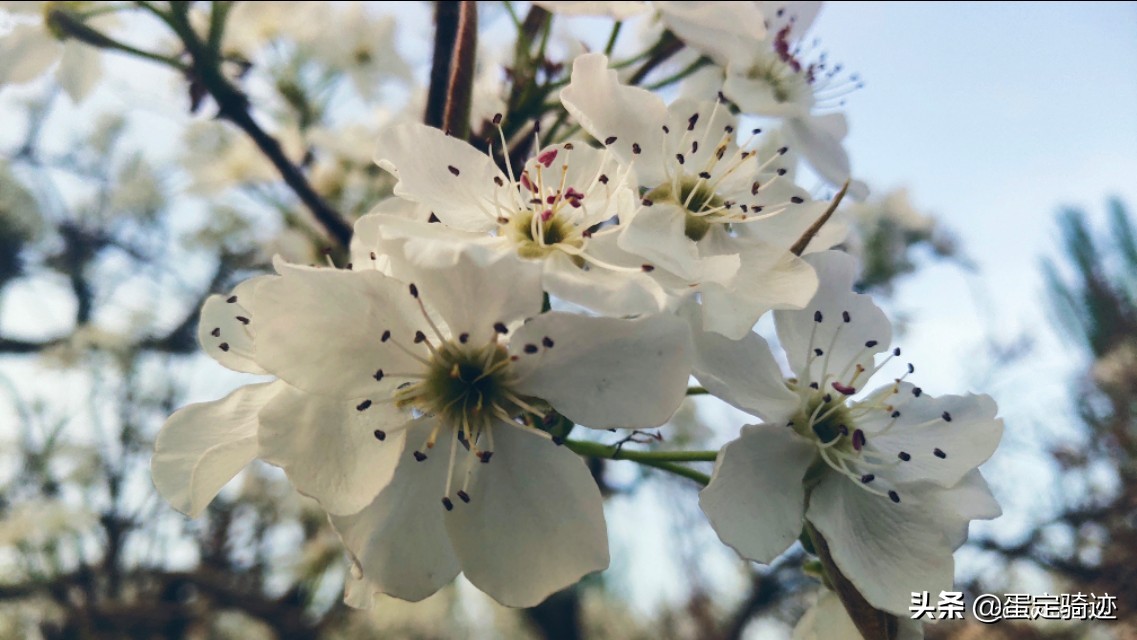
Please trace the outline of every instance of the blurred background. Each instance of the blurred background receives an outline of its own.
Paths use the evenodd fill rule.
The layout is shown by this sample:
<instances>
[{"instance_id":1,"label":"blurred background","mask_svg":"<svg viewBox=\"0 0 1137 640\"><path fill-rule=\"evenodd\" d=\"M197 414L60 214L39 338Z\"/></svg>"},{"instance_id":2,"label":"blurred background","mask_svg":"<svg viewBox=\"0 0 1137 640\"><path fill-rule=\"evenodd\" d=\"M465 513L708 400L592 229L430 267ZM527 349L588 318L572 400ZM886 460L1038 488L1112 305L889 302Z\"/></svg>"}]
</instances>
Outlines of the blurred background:
<instances>
[{"instance_id":1,"label":"blurred background","mask_svg":"<svg viewBox=\"0 0 1137 640\"><path fill-rule=\"evenodd\" d=\"M344 261L274 168L244 133L222 119L196 83L165 65L72 39L60 42L42 30L43 3L0 3L0 87L0 638L787 638L818 587L801 573L801 550L791 550L771 567L743 563L721 544L696 507L697 485L624 462L597 463L594 472L607 498L613 567L529 610L506 610L461 580L416 606L386 598L372 611L351 611L340 602L347 563L318 506L295 494L279 470L258 463L239 476L197 521L186 519L155 494L148 471L153 438L168 415L186 403L215 399L251 378L225 370L200 352L195 339L197 312L204 297L268 269L274 253L299 262ZM1106 593L1117 597L1117 621L948 622L928 627L928 638L1137 639L1137 92L1137 3L837 3L825 7L812 30L818 48L864 78L864 87L845 95L853 173L873 189L869 200L844 208L855 232L846 245L865 261L860 284L890 312L920 385L937 393L985 392L995 396L1007 425L1003 445L984 470L1005 510L1002 519L973 524L969 543L957 553L957 584L968 593ZM236 3L226 33L227 73L249 93L259 118L326 201L353 220L391 191L391 180L371 163L374 133L386 122L422 114L434 35L432 4ZM489 117L506 101L516 65L511 16L535 16L527 4L484 3L474 113ZM687 404L661 433L674 447L718 448L748 419L702 399ZM540 65L545 84L560 78L568 55L604 46L610 27L595 18L557 18ZM114 13L117 3L98 3L109 10L87 22L145 50L178 59L178 45L166 26L138 12ZM659 27L630 22L615 49L617 59L650 45ZM665 78L676 68L663 64L652 77Z\"/></svg>"}]
</instances>

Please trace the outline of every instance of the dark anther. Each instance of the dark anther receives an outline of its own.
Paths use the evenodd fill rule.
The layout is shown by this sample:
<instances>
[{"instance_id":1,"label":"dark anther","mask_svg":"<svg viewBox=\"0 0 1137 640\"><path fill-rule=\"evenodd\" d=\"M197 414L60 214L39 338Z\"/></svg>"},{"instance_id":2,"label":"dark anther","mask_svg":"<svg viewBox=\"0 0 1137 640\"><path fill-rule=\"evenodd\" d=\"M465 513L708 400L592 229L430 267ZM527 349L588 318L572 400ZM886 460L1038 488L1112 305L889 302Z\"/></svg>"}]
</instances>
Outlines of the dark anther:
<instances>
[{"instance_id":1,"label":"dark anther","mask_svg":"<svg viewBox=\"0 0 1137 640\"><path fill-rule=\"evenodd\" d=\"M459 490L456 495L465 503L470 503L470 497L468 493L463 490Z\"/></svg>"},{"instance_id":2,"label":"dark anther","mask_svg":"<svg viewBox=\"0 0 1137 640\"><path fill-rule=\"evenodd\" d=\"M443 505L447 511L452 511L454 507L452 501L447 497L443 497L441 500Z\"/></svg>"},{"instance_id":3,"label":"dark anther","mask_svg":"<svg viewBox=\"0 0 1137 640\"><path fill-rule=\"evenodd\" d=\"M488 463L493 455L493 451L484 451L479 454L480 461L483 463Z\"/></svg>"},{"instance_id":4,"label":"dark anther","mask_svg":"<svg viewBox=\"0 0 1137 640\"><path fill-rule=\"evenodd\" d=\"M391 334L390 330L384 330L382 334L381 335L381 342L385 342L389 340L391 336Z\"/></svg>"},{"instance_id":5,"label":"dark anther","mask_svg":"<svg viewBox=\"0 0 1137 640\"><path fill-rule=\"evenodd\" d=\"M372 405L372 401L370 399L366 399L356 406L357 411L363 411L367 409Z\"/></svg>"},{"instance_id":6,"label":"dark anther","mask_svg":"<svg viewBox=\"0 0 1137 640\"><path fill-rule=\"evenodd\" d=\"M234 295L229 297L226 301L228 303L235 303L239 300L238 299L236 295Z\"/></svg>"},{"instance_id":7,"label":"dark anther","mask_svg":"<svg viewBox=\"0 0 1137 640\"><path fill-rule=\"evenodd\" d=\"M915 373L914 372L914 366L912 363L908 363L907 368L909 374Z\"/></svg>"},{"instance_id":8,"label":"dark anther","mask_svg":"<svg viewBox=\"0 0 1137 640\"><path fill-rule=\"evenodd\" d=\"M792 203L797 204L802 204L804 201L804 199L798 196L794 196L790 199Z\"/></svg>"},{"instance_id":9,"label":"dark anther","mask_svg":"<svg viewBox=\"0 0 1137 640\"><path fill-rule=\"evenodd\" d=\"M814 352L817 357L820 357L824 355L824 351L820 348L816 348L815 347Z\"/></svg>"},{"instance_id":10,"label":"dark anther","mask_svg":"<svg viewBox=\"0 0 1137 640\"><path fill-rule=\"evenodd\" d=\"M216 328L215 328L211 331L211 335L214 337L219 337L221 334L220 328L218 327Z\"/></svg>"},{"instance_id":11,"label":"dark anther","mask_svg":"<svg viewBox=\"0 0 1137 640\"><path fill-rule=\"evenodd\" d=\"M868 474L862 475L860 479L862 483L866 484L871 483L875 478L875 474Z\"/></svg>"},{"instance_id":12,"label":"dark anther","mask_svg":"<svg viewBox=\"0 0 1137 640\"><path fill-rule=\"evenodd\" d=\"M889 498L895 503L900 503L901 500L899 495L895 490L890 490L888 493Z\"/></svg>"},{"instance_id":13,"label":"dark anther","mask_svg":"<svg viewBox=\"0 0 1137 640\"><path fill-rule=\"evenodd\" d=\"M645 198L643 198L641 202L643 206L647 207L651 207L654 203L651 199Z\"/></svg>"},{"instance_id":14,"label":"dark anther","mask_svg":"<svg viewBox=\"0 0 1137 640\"><path fill-rule=\"evenodd\" d=\"M542 343L544 347L549 348L554 347L554 341L550 337L546 336L542 338Z\"/></svg>"},{"instance_id":15,"label":"dark anther","mask_svg":"<svg viewBox=\"0 0 1137 640\"><path fill-rule=\"evenodd\" d=\"M416 450L413 453L415 460L419 462L425 461L427 458L426 454Z\"/></svg>"},{"instance_id":16,"label":"dark anther","mask_svg":"<svg viewBox=\"0 0 1137 640\"><path fill-rule=\"evenodd\" d=\"M865 346L867 348L871 348L875 347L878 343L878 341L874 340L868 340L870 341L866 341Z\"/></svg>"},{"instance_id":17,"label":"dark anther","mask_svg":"<svg viewBox=\"0 0 1137 640\"><path fill-rule=\"evenodd\" d=\"M893 351L893 355L899 357L901 354L901 349L897 346Z\"/></svg>"},{"instance_id":18,"label":"dark anther","mask_svg":"<svg viewBox=\"0 0 1137 640\"><path fill-rule=\"evenodd\" d=\"M909 453L902 451L898 453L898 457L900 460L905 462L910 461L911 457Z\"/></svg>"},{"instance_id":19,"label":"dark anther","mask_svg":"<svg viewBox=\"0 0 1137 640\"><path fill-rule=\"evenodd\" d=\"M866 438L863 431L860 429L856 429L852 435L852 445L855 451L859 451L863 448L866 442Z\"/></svg>"},{"instance_id":20,"label":"dark anther","mask_svg":"<svg viewBox=\"0 0 1137 640\"><path fill-rule=\"evenodd\" d=\"M814 314L813 318L815 322L820 323L823 321L823 316L821 311L820 310L816 310Z\"/></svg>"},{"instance_id":21,"label":"dark anther","mask_svg":"<svg viewBox=\"0 0 1137 640\"><path fill-rule=\"evenodd\" d=\"M373 434L376 439L383 442L386 438L386 433L382 430L375 429Z\"/></svg>"},{"instance_id":22,"label":"dark anther","mask_svg":"<svg viewBox=\"0 0 1137 640\"><path fill-rule=\"evenodd\" d=\"M603 174L599 176L598 181L603 184L607 184L609 181L608 175Z\"/></svg>"},{"instance_id":23,"label":"dark anther","mask_svg":"<svg viewBox=\"0 0 1137 640\"><path fill-rule=\"evenodd\" d=\"M616 142L618 137L614 136L609 136L604 140L604 144L606 145L610 145Z\"/></svg>"},{"instance_id":24,"label":"dark anther","mask_svg":"<svg viewBox=\"0 0 1137 640\"><path fill-rule=\"evenodd\" d=\"M381 381L385 375L383 370L379 368L373 376L377 381Z\"/></svg>"},{"instance_id":25,"label":"dark anther","mask_svg":"<svg viewBox=\"0 0 1137 640\"><path fill-rule=\"evenodd\" d=\"M424 342L426 339L426 335L421 330L416 332L414 338L414 343L416 344Z\"/></svg>"},{"instance_id":26,"label":"dark anther","mask_svg":"<svg viewBox=\"0 0 1137 640\"><path fill-rule=\"evenodd\" d=\"M220 349L224 352L228 352L230 350L230 346L228 343L224 342L218 345Z\"/></svg>"},{"instance_id":27,"label":"dark anther","mask_svg":"<svg viewBox=\"0 0 1137 640\"><path fill-rule=\"evenodd\" d=\"M655 267L653 265L649 264L643 264L642 266L641 264L641 269L645 272L650 272L654 271Z\"/></svg>"},{"instance_id":28,"label":"dark anther","mask_svg":"<svg viewBox=\"0 0 1137 640\"><path fill-rule=\"evenodd\" d=\"M419 292L417 287L414 283L410 283L409 288L410 293L416 300L419 296Z\"/></svg>"},{"instance_id":29,"label":"dark anther","mask_svg":"<svg viewBox=\"0 0 1137 640\"><path fill-rule=\"evenodd\" d=\"M776 170L777 175L782 176L786 175L787 171L788 170L784 168L780 168Z\"/></svg>"},{"instance_id":30,"label":"dark anther","mask_svg":"<svg viewBox=\"0 0 1137 640\"><path fill-rule=\"evenodd\" d=\"M787 153L788 152L788 148L787 146L783 146L777 150L778 155L783 155Z\"/></svg>"},{"instance_id":31,"label":"dark anther","mask_svg":"<svg viewBox=\"0 0 1137 640\"><path fill-rule=\"evenodd\" d=\"M944 411L942 415L943 420L947 422L951 422L952 421L952 417L949 412L945 411Z\"/></svg>"},{"instance_id":32,"label":"dark anther","mask_svg":"<svg viewBox=\"0 0 1137 640\"><path fill-rule=\"evenodd\" d=\"M499 176L494 176L493 180L496 186L500 187L504 186L504 180Z\"/></svg>"},{"instance_id":33,"label":"dark anther","mask_svg":"<svg viewBox=\"0 0 1137 640\"><path fill-rule=\"evenodd\" d=\"M698 142L696 141L692 141L691 149L690 153L694 154L697 153L698 147Z\"/></svg>"},{"instance_id":34,"label":"dark anther","mask_svg":"<svg viewBox=\"0 0 1137 640\"><path fill-rule=\"evenodd\" d=\"M811 389L818 390L819 386L817 382L811 382L809 385Z\"/></svg>"},{"instance_id":35,"label":"dark anther","mask_svg":"<svg viewBox=\"0 0 1137 640\"><path fill-rule=\"evenodd\" d=\"M457 167L450 165L449 164L448 169L451 174L455 176L459 176L460 175L460 171Z\"/></svg>"},{"instance_id":36,"label":"dark anther","mask_svg":"<svg viewBox=\"0 0 1137 640\"><path fill-rule=\"evenodd\" d=\"M242 324L246 325L250 324L250 319L246 317L242 316L235 316L235 319L242 323Z\"/></svg>"},{"instance_id":37,"label":"dark anther","mask_svg":"<svg viewBox=\"0 0 1137 640\"><path fill-rule=\"evenodd\" d=\"M669 134L670 132L670 130L668 126L663 124L662 129L665 134Z\"/></svg>"},{"instance_id":38,"label":"dark anther","mask_svg":"<svg viewBox=\"0 0 1137 640\"><path fill-rule=\"evenodd\" d=\"M920 387L917 387L913 388L912 392L915 397L920 397L922 393L922 389Z\"/></svg>"},{"instance_id":39,"label":"dark anther","mask_svg":"<svg viewBox=\"0 0 1137 640\"><path fill-rule=\"evenodd\" d=\"M683 155L678 153L675 155L677 162L681 165L685 164L685 159Z\"/></svg>"},{"instance_id":40,"label":"dark anther","mask_svg":"<svg viewBox=\"0 0 1137 640\"><path fill-rule=\"evenodd\" d=\"M851 317L848 311L842 311L842 318L845 323L847 323L851 322Z\"/></svg>"},{"instance_id":41,"label":"dark anther","mask_svg":"<svg viewBox=\"0 0 1137 640\"><path fill-rule=\"evenodd\" d=\"M632 146L632 152L635 154L640 154L642 150L641 149L640 145L637 143L633 143Z\"/></svg>"},{"instance_id":42,"label":"dark anther","mask_svg":"<svg viewBox=\"0 0 1137 640\"><path fill-rule=\"evenodd\" d=\"M699 118L699 114L695 112L688 120L688 131L693 130Z\"/></svg>"},{"instance_id":43,"label":"dark anther","mask_svg":"<svg viewBox=\"0 0 1137 640\"><path fill-rule=\"evenodd\" d=\"M536 345L532 344L526 344L523 349L526 354L533 354L537 353L539 349Z\"/></svg>"},{"instance_id":44,"label":"dark anther","mask_svg":"<svg viewBox=\"0 0 1137 640\"><path fill-rule=\"evenodd\" d=\"M761 187L760 183L758 181L754 181L752 184L751 189L751 194L753 195L757 195Z\"/></svg>"},{"instance_id":45,"label":"dark anther","mask_svg":"<svg viewBox=\"0 0 1137 640\"><path fill-rule=\"evenodd\" d=\"M944 451L938 448L935 448L933 452L936 457L942 459L946 459L947 455Z\"/></svg>"},{"instance_id":46,"label":"dark anther","mask_svg":"<svg viewBox=\"0 0 1137 640\"><path fill-rule=\"evenodd\" d=\"M467 343L469 339L469 334L464 332L459 335L459 342L463 344Z\"/></svg>"},{"instance_id":47,"label":"dark anther","mask_svg":"<svg viewBox=\"0 0 1137 640\"><path fill-rule=\"evenodd\" d=\"M492 121L494 125L498 125L502 122L503 116L504 115L500 113L496 113L493 117Z\"/></svg>"},{"instance_id":48,"label":"dark anther","mask_svg":"<svg viewBox=\"0 0 1137 640\"><path fill-rule=\"evenodd\" d=\"M708 180L711 178L711 174L707 171L703 171L698 174L701 179Z\"/></svg>"},{"instance_id":49,"label":"dark anther","mask_svg":"<svg viewBox=\"0 0 1137 640\"><path fill-rule=\"evenodd\" d=\"M505 324L501 322L498 322L493 325L495 331L500 334L504 334L508 333L508 329Z\"/></svg>"},{"instance_id":50,"label":"dark anther","mask_svg":"<svg viewBox=\"0 0 1137 640\"><path fill-rule=\"evenodd\" d=\"M901 414L899 411L893 411L890 416L891 418L896 419L894 418L899 418Z\"/></svg>"}]
</instances>

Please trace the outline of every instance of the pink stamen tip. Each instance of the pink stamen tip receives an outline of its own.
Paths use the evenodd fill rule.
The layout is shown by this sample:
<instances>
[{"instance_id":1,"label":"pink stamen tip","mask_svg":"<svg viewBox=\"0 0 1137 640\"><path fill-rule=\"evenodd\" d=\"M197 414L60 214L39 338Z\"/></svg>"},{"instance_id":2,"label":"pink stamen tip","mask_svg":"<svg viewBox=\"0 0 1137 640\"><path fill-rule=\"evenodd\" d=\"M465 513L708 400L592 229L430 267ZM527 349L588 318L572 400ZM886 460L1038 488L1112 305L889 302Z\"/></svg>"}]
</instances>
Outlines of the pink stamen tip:
<instances>
[{"instance_id":1,"label":"pink stamen tip","mask_svg":"<svg viewBox=\"0 0 1137 640\"><path fill-rule=\"evenodd\" d=\"M866 440L864 433L861 429L856 429L853 433L852 439L852 443L854 450L859 451L864 447Z\"/></svg>"},{"instance_id":2,"label":"pink stamen tip","mask_svg":"<svg viewBox=\"0 0 1137 640\"><path fill-rule=\"evenodd\" d=\"M550 208L541 213L541 218L543 222L548 222L553 216L553 212Z\"/></svg>"},{"instance_id":3,"label":"pink stamen tip","mask_svg":"<svg viewBox=\"0 0 1137 640\"><path fill-rule=\"evenodd\" d=\"M549 168L557 156L559 150L555 149L550 149L540 154L537 159L539 163L540 163L547 168Z\"/></svg>"},{"instance_id":4,"label":"pink stamen tip","mask_svg":"<svg viewBox=\"0 0 1137 640\"><path fill-rule=\"evenodd\" d=\"M845 385L835 381L832 384L833 389L844 395L849 396L856 394L856 389L854 387Z\"/></svg>"},{"instance_id":5,"label":"pink stamen tip","mask_svg":"<svg viewBox=\"0 0 1137 640\"><path fill-rule=\"evenodd\" d=\"M534 193L535 189L530 181L527 173L522 173L520 180L521 185L526 189Z\"/></svg>"}]
</instances>

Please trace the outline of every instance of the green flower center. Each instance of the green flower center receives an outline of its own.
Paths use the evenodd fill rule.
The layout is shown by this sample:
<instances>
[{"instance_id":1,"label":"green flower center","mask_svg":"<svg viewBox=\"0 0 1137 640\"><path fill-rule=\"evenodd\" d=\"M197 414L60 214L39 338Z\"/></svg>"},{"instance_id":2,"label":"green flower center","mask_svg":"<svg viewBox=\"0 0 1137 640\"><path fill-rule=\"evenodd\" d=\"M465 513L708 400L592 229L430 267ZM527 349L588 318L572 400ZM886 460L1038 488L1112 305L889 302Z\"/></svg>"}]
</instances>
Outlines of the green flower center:
<instances>
[{"instance_id":1,"label":"green flower center","mask_svg":"<svg viewBox=\"0 0 1137 640\"><path fill-rule=\"evenodd\" d=\"M502 413L511 416L521 411L511 399L512 395L509 391L510 357L505 348L494 342L472 349L462 344L447 342L435 348L430 358L428 371L420 383L406 387L395 394L398 407L412 407L426 414L436 415L445 423L464 430L467 438L478 435L493 419L500 419Z\"/></svg>"},{"instance_id":2,"label":"green flower center","mask_svg":"<svg viewBox=\"0 0 1137 640\"><path fill-rule=\"evenodd\" d=\"M554 214L545 219L534 221L534 211L521 211L514 215L504 227L504 233L515 243L519 255L524 258L538 259L546 257L556 249L557 245L565 245L579 249L584 245L583 239L573 226L560 216Z\"/></svg>"},{"instance_id":3,"label":"green flower center","mask_svg":"<svg viewBox=\"0 0 1137 640\"><path fill-rule=\"evenodd\" d=\"M684 175L678 182L678 188L671 183L660 185L646 194L646 198L654 202L673 202L686 209L684 232L687 237L696 242L705 237L714 221L713 214L706 214L702 212L722 207L725 203L704 180Z\"/></svg>"}]
</instances>

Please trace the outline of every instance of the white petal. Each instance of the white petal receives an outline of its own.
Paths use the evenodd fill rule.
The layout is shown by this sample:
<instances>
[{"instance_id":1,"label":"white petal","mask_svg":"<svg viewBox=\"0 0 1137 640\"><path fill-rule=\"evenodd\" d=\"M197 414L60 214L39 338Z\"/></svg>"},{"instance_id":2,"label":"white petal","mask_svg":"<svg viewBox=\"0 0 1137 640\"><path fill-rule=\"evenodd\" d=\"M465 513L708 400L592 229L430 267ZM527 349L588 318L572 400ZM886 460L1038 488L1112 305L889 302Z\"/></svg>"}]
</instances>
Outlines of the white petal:
<instances>
[{"instance_id":1,"label":"white petal","mask_svg":"<svg viewBox=\"0 0 1137 640\"><path fill-rule=\"evenodd\" d=\"M667 121L667 108L658 96L646 90L621 84L615 71L608 70L608 58L601 54L586 54L575 58L570 84L560 93L561 100L567 110L590 135L603 142L615 137L615 141L605 145L626 163L634 160L637 174L644 184L657 184L666 178L661 154L663 133L662 127ZM633 154L633 144L638 145L642 153Z\"/></svg>"},{"instance_id":2,"label":"white petal","mask_svg":"<svg viewBox=\"0 0 1137 640\"><path fill-rule=\"evenodd\" d=\"M944 487L954 486L967 474L984 462L994 453L1003 433L1003 422L996 418L997 407L993 399L986 395L949 396L933 397L922 393L917 397L910 382L897 385L898 393L887 397L890 406L900 414L894 425L880 436L873 434L892 421L889 412L877 412L873 420L857 424L865 430L872 448L883 452L885 459L894 460L901 451L910 454L910 460L898 465L890 471L890 478L897 482L928 480Z\"/></svg>"},{"instance_id":3,"label":"white petal","mask_svg":"<svg viewBox=\"0 0 1137 640\"><path fill-rule=\"evenodd\" d=\"M476 463L469 491L470 503L456 502L453 511L446 513L446 525L465 574L470 581L500 603L515 607L534 606L555 592L577 582L583 575L608 568L609 556L601 494L584 461L568 449L500 422L494 426L495 456L486 464Z\"/></svg>"},{"instance_id":4,"label":"white petal","mask_svg":"<svg viewBox=\"0 0 1137 640\"><path fill-rule=\"evenodd\" d=\"M408 271L405 279L412 280L426 303L436 310L455 336L466 332L475 345L488 341L499 323L509 325L540 313L543 301L541 282L542 266L540 262L524 260L511 252L492 255L477 246L468 251L454 250L447 252L439 251L432 265L419 267L413 275Z\"/></svg>"},{"instance_id":5,"label":"white petal","mask_svg":"<svg viewBox=\"0 0 1137 640\"><path fill-rule=\"evenodd\" d=\"M44 73L60 56L63 46L46 32L43 24L16 24L0 38L0 86L8 83L21 84L30 81Z\"/></svg>"},{"instance_id":6,"label":"white petal","mask_svg":"<svg viewBox=\"0 0 1137 640\"><path fill-rule=\"evenodd\" d=\"M363 576L377 591L406 600L419 601L431 595L452 580L459 572L458 560L452 549L443 519L444 508L440 502L446 479L450 440L443 437L425 460L417 461L409 447L402 456L391 481L366 508L354 515L329 517L345 546L359 565ZM408 430L407 439L414 446L425 440L436 423L423 419Z\"/></svg>"},{"instance_id":7,"label":"white petal","mask_svg":"<svg viewBox=\"0 0 1137 640\"><path fill-rule=\"evenodd\" d=\"M56 71L56 78L73 102L80 103L87 97L101 78L102 73L101 56L95 49L90 46L74 40L68 40L64 42L59 66Z\"/></svg>"},{"instance_id":8,"label":"white petal","mask_svg":"<svg viewBox=\"0 0 1137 640\"><path fill-rule=\"evenodd\" d=\"M874 304L870 296L853 292L852 287L856 274L856 260L849 255L833 251L809 254L804 259L815 268L819 281L819 287L812 301L802 311L775 311L775 320L778 336L785 350L791 366L799 379L820 382L828 375L823 384L828 385L835 381L847 384L857 363L871 372L873 365L873 355L887 349L891 340L891 326L883 312ZM857 381L858 387L868 379L862 374ZM824 355L816 356L814 349L821 349ZM850 320L844 321L846 311ZM805 367L810 360L809 372Z\"/></svg>"},{"instance_id":9,"label":"white petal","mask_svg":"<svg viewBox=\"0 0 1137 640\"><path fill-rule=\"evenodd\" d=\"M349 514L358 512L369 504L380 490L389 483L403 448L405 424L410 418L389 402L383 403L318 396L288 387L272 399L260 413L259 454L266 462L282 468L297 491L314 498L331 514Z\"/></svg>"},{"instance_id":10,"label":"white petal","mask_svg":"<svg viewBox=\"0 0 1137 640\"><path fill-rule=\"evenodd\" d=\"M257 415L262 406L284 387L283 383L275 382L240 387L222 400L188 405L171 415L158 434L151 463L153 481L160 494L175 508L191 517L200 515L225 484L254 459L257 453Z\"/></svg>"},{"instance_id":11,"label":"white petal","mask_svg":"<svg viewBox=\"0 0 1137 640\"><path fill-rule=\"evenodd\" d=\"M739 409L778 425L786 423L798 409L799 397L788 388L782 372L765 340L751 331L740 340L731 340L719 334L701 330L698 309L691 307L687 309L688 317L693 316L694 374L701 384L713 394Z\"/></svg>"},{"instance_id":12,"label":"white petal","mask_svg":"<svg viewBox=\"0 0 1137 640\"><path fill-rule=\"evenodd\" d=\"M954 565L950 549L934 518L922 504L895 503L888 498L868 493L853 480L831 472L813 489L806 516L825 537L836 565L873 607L903 616L907 616L912 592L927 591L933 593L952 590Z\"/></svg>"},{"instance_id":13,"label":"white petal","mask_svg":"<svg viewBox=\"0 0 1137 640\"><path fill-rule=\"evenodd\" d=\"M641 271L633 272L614 271L593 265L588 271L578 267L571 258L562 253L553 253L546 261L543 278L544 287L550 295L581 306L603 315L619 317L653 312L658 310L664 305L663 294L652 278ZM591 242L589 248L594 248Z\"/></svg>"},{"instance_id":14,"label":"white petal","mask_svg":"<svg viewBox=\"0 0 1137 640\"><path fill-rule=\"evenodd\" d=\"M557 312L543 314L519 328L510 341L510 350L521 359L514 365L523 380L516 387L521 393L545 399L559 412L580 425L596 428L644 428L662 425L672 415L684 397L691 366L690 330L685 322L675 316L656 315L634 320L587 317Z\"/></svg>"},{"instance_id":15,"label":"white petal","mask_svg":"<svg viewBox=\"0 0 1137 640\"><path fill-rule=\"evenodd\" d=\"M537 0L532 3L553 13L568 16L602 16L619 20L623 20L645 12L648 8L645 2L621 0L611 1L591 1Z\"/></svg>"},{"instance_id":16,"label":"white petal","mask_svg":"<svg viewBox=\"0 0 1137 640\"><path fill-rule=\"evenodd\" d=\"M976 469L969 473L956 485L949 489L941 489L933 496L925 500L930 503L934 501L936 511L940 516L942 529L950 548L957 549L967 540L970 521L974 519L987 520L997 518L1002 514L1002 510L981 473Z\"/></svg>"},{"instance_id":17,"label":"white petal","mask_svg":"<svg viewBox=\"0 0 1137 640\"><path fill-rule=\"evenodd\" d=\"M786 550L800 536L805 505L805 491L801 481L816 455L816 447L784 426L762 425L743 426L740 437L725 445L719 454L711 481L700 494L699 503L721 540L745 558L768 564Z\"/></svg>"},{"instance_id":18,"label":"white petal","mask_svg":"<svg viewBox=\"0 0 1137 640\"><path fill-rule=\"evenodd\" d=\"M850 177L850 164L848 155L842 144L843 136L838 137L834 132L843 129L844 117L841 113L787 119L785 123L788 144L801 154L818 175L832 185L840 185ZM839 118L839 123L832 122Z\"/></svg>"},{"instance_id":19,"label":"white petal","mask_svg":"<svg viewBox=\"0 0 1137 640\"><path fill-rule=\"evenodd\" d=\"M703 2L660 1L653 2L659 10L662 20L672 32L687 44L713 58L721 64L758 46L766 36L765 19L754 2L707 3Z\"/></svg>"},{"instance_id":20,"label":"white petal","mask_svg":"<svg viewBox=\"0 0 1137 640\"><path fill-rule=\"evenodd\" d=\"M235 371L258 374L268 373L255 360L254 332L252 305L254 301L254 292L259 283L265 282L274 276L261 276L244 281L238 285L227 295L214 294L207 298L200 312L197 333L198 342L206 353L225 367Z\"/></svg>"},{"instance_id":21,"label":"white petal","mask_svg":"<svg viewBox=\"0 0 1137 640\"><path fill-rule=\"evenodd\" d=\"M435 128L415 123L408 123L389 127L380 132L376 160L379 165L397 176L399 181L393 193L426 205L441 221L454 227L470 231L488 231L496 227L499 214L493 202L512 203L516 195L510 193L505 177L488 156L470 145Z\"/></svg>"},{"instance_id":22,"label":"white petal","mask_svg":"<svg viewBox=\"0 0 1137 640\"><path fill-rule=\"evenodd\" d=\"M699 278L701 265L697 243L685 235L686 211L676 204L663 202L643 207L624 226L618 240L619 247L625 251L641 256L651 265L663 268L683 279L693 281Z\"/></svg>"},{"instance_id":23,"label":"white petal","mask_svg":"<svg viewBox=\"0 0 1137 640\"><path fill-rule=\"evenodd\" d=\"M831 591L825 590L814 605L805 613L794 628L792 640L858 640L862 637L837 595ZM898 631L897 640L920 640L924 638L923 623L901 614L898 618Z\"/></svg>"},{"instance_id":24,"label":"white petal","mask_svg":"<svg viewBox=\"0 0 1137 640\"><path fill-rule=\"evenodd\" d=\"M382 201L367 214L356 220L351 241L351 256L353 267L357 269L377 268L382 271L381 256L377 253L381 230L385 231L386 222L393 220L412 220L426 223L431 213L423 205L397 197L391 197Z\"/></svg>"},{"instance_id":25,"label":"white petal","mask_svg":"<svg viewBox=\"0 0 1137 640\"><path fill-rule=\"evenodd\" d=\"M428 352L424 345L412 344L416 331L430 331L406 284L373 271L345 271L280 265L281 277L266 281L256 289L258 362L269 371L302 390L344 398L365 398L374 396L404 381L392 377L391 373L415 373L425 366L397 347L396 342L425 358ZM391 337L386 343L380 339L384 331L391 331ZM386 373L381 382L374 378L380 368Z\"/></svg>"},{"instance_id":26,"label":"white petal","mask_svg":"<svg viewBox=\"0 0 1137 640\"><path fill-rule=\"evenodd\" d=\"M823 216L831 203L824 201L808 202L792 207L781 214L772 218L735 226L738 234L741 238L753 238L771 245L788 249L794 245L813 224ZM849 231L848 217L843 210L837 210L813 237L802 253L807 254L830 249L844 241Z\"/></svg>"},{"instance_id":27,"label":"white petal","mask_svg":"<svg viewBox=\"0 0 1137 640\"><path fill-rule=\"evenodd\" d=\"M739 252L740 266L727 286L708 281L703 287L704 325L707 330L720 333L729 338L737 339L748 333L762 315L773 309L801 309L810 301L818 287L818 278L811 265L789 252L774 247L758 245Z\"/></svg>"}]
</instances>

